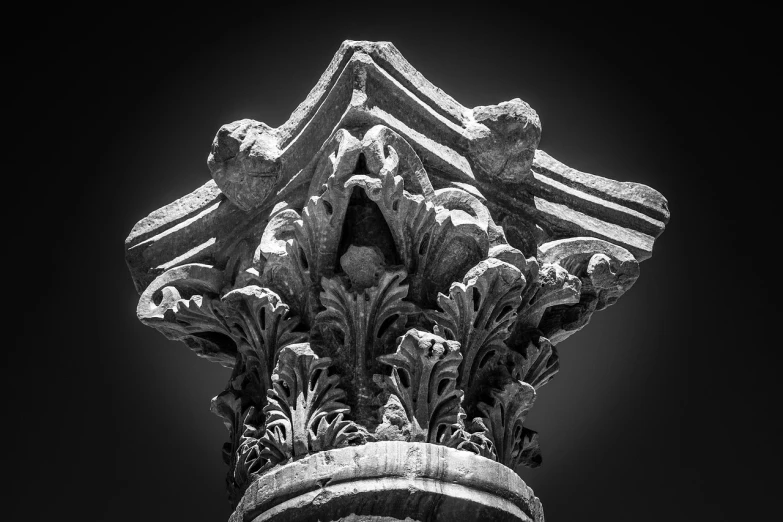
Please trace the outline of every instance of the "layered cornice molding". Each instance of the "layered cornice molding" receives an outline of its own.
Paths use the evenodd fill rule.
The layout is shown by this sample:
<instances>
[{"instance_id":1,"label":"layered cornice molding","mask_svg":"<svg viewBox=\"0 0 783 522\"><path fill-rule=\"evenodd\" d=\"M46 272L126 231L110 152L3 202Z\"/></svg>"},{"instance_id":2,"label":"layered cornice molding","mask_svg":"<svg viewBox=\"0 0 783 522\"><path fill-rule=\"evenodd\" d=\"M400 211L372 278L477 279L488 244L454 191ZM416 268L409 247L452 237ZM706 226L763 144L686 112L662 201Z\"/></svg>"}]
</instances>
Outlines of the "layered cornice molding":
<instances>
[{"instance_id":1,"label":"layered cornice molding","mask_svg":"<svg viewBox=\"0 0 783 522\"><path fill-rule=\"evenodd\" d=\"M232 247L225 232L248 226L283 199L295 207L302 207L318 158L318 151L337 129L381 124L393 130L411 144L425 167L434 188L461 188L485 202L498 222L526 255L535 255L534 244L545 239L588 236L606 240L630 251L639 262L650 257L655 238L662 232L669 215L666 201L657 191L637 183L615 181L572 169L537 148L541 127L537 114L524 102L517 99L494 106L465 108L420 75L390 43L345 41L315 87L286 123L275 130L260 122L241 120L220 129L209 160L214 180L138 222L127 239L128 264L140 292L157 275L178 264L225 257ZM529 223L534 223L535 234L531 235Z\"/></svg>"}]
</instances>

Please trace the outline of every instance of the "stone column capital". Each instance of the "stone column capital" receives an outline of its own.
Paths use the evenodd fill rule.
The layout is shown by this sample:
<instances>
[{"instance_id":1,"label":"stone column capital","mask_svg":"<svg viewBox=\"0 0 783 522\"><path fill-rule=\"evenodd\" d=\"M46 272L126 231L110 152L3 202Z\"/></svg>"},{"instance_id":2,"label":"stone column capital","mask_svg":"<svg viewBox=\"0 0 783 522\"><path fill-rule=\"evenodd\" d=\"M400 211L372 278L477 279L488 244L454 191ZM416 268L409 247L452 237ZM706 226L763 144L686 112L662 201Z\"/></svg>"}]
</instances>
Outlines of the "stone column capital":
<instances>
[{"instance_id":1,"label":"stone column capital","mask_svg":"<svg viewBox=\"0 0 783 522\"><path fill-rule=\"evenodd\" d=\"M126 260L140 296L137 313L141 322L190 347L196 354L234 369L226 389L212 400L212 410L224 419L230 438L224 449L229 497L236 510L232 520L431 520L468 514L478 520L544 520L540 503L514 471L542 464L537 434L525 424L538 392L560 369L556 345L586 326L593 313L614 304L633 285L669 217L666 199L645 185L615 181L574 170L538 149L542 126L535 110L519 99L468 110L420 75L390 43L345 41L308 97L278 129L246 118L220 128L207 161L214 180L138 222L126 240Z\"/></svg>"}]
</instances>

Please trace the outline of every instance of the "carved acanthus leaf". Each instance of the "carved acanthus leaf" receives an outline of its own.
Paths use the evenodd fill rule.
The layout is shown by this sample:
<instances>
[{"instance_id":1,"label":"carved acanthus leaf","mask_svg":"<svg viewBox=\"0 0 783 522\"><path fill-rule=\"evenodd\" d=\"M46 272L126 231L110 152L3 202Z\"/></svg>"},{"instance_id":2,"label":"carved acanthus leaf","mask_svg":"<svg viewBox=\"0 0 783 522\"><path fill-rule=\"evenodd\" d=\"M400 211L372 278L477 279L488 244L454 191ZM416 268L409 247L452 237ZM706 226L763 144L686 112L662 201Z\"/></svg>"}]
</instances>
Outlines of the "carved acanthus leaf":
<instances>
[{"instance_id":1,"label":"carved acanthus leaf","mask_svg":"<svg viewBox=\"0 0 783 522\"><path fill-rule=\"evenodd\" d=\"M170 335L201 347L215 345L215 352L223 354L234 354L233 362L234 370L227 389L212 400L212 411L223 418L229 433L229 441L224 446L224 459L229 467L227 482L230 501L236 503L249 483L249 469L258 466L250 456L258 454L258 450L240 450L249 443L242 437L247 431L245 424L253 422L254 406L260 407L267 402L265 391L272 386L271 377L276 358L282 348L290 344L306 339L307 333L295 331L298 319L288 317L289 310L271 290L255 286L248 286L228 292L221 300L207 294L209 287L195 287L184 279L166 281L173 284L160 288L161 300L157 307L144 318L152 325ZM214 273L206 267L186 267L189 275L200 273L209 275ZM205 293L192 295L189 299L181 298L180 289L185 288L198 290Z\"/></svg>"},{"instance_id":2,"label":"carved acanthus leaf","mask_svg":"<svg viewBox=\"0 0 783 522\"><path fill-rule=\"evenodd\" d=\"M380 210L392 236L399 259L410 277L410 297L417 301L434 302L438 290L445 289L453 281L461 278L467 269L485 257L489 247L488 227L493 226L487 208L473 196L459 189L451 188L434 191L422 163L410 145L394 131L377 125L366 132L360 144L351 136L340 130L332 141L340 141L337 147L331 142L325 146L326 150L336 149L333 154L321 159L310 190L319 194L311 198L303 212L302 224L297 230L297 240L312 280L316 283L318 275L329 277L334 266L340 233L350 195L355 187L361 188ZM366 169L352 170L361 154L366 160Z\"/></svg>"},{"instance_id":3,"label":"carved acanthus leaf","mask_svg":"<svg viewBox=\"0 0 783 522\"><path fill-rule=\"evenodd\" d=\"M141 295L137 308L137 316L141 322L156 329L169 339L183 341L199 355L233 368L236 354L235 344L229 337L229 329L225 322L218 297L220 290L224 283L224 272L203 264L188 264L171 269L157 277Z\"/></svg>"},{"instance_id":4,"label":"carved acanthus leaf","mask_svg":"<svg viewBox=\"0 0 783 522\"><path fill-rule=\"evenodd\" d=\"M243 443L247 423L257 421L253 404L257 403L263 395L257 364L247 365L245 359L240 357L235 366L227 387L222 393L212 399L211 406L211 411L222 418L229 433L229 441L223 445L223 459L229 468L226 478L229 500L234 504L238 501L250 481L242 472L242 465L238 462L244 459L240 450Z\"/></svg>"},{"instance_id":5,"label":"carved acanthus leaf","mask_svg":"<svg viewBox=\"0 0 783 522\"><path fill-rule=\"evenodd\" d=\"M233 489L238 493L229 497L234 507L250 484L262 470L266 462L261 456L261 448L258 443L259 438L263 435L263 425L256 422L257 413L254 407L249 407L243 421L243 431L239 441L239 445L236 450L235 463L227 478L229 485L229 492ZM233 488L231 482L233 478Z\"/></svg>"},{"instance_id":6,"label":"carved acanthus leaf","mask_svg":"<svg viewBox=\"0 0 783 522\"><path fill-rule=\"evenodd\" d=\"M259 456L265 463L258 469L265 469L286 460L312 452L364 442L367 431L343 417L351 410L342 401L346 395L338 386L339 376L330 375L328 369L331 364L330 358L320 358L313 353L308 343L287 346L281 352L272 378L273 388L268 391L268 403L264 408L266 419L265 432L258 442L260 449Z\"/></svg>"},{"instance_id":7,"label":"carved acanthus leaf","mask_svg":"<svg viewBox=\"0 0 783 522\"><path fill-rule=\"evenodd\" d=\"M498 461L515 470L520 464L529 467L538 467L541 463L541 458L537 433L522 426L526 417L534 402L536 394L534 388L529 384L517 380L507 384L500 390L492 390L492 404L480 403L478 407L483 415L481 421L486 427L486 436L493 442Z\"/></svg>"},{"instance_id":8,"label":"carved acanthus leaf","mask_svg":"<svg viewBox=\"0 0 783 522\"><path fill-rule=\"evenodd\" d=\"M351 188L345 186L345 179L355 168L362 143L342 128L324 147L325 151L334 150L332 154L325 154L321 157L311 186L317 189L319 195L311 195L305 207L302 211L301 221L295 222L295 239L291 255L298 256L297 265L313 284L318 284L322 277L332 277L336 265L340 236L350 198ZM315 187L316 180L322 180L322 187Z\"/></svg>"},{"instance_id":9,"label":"carved acanthus leaf","mask_svg":"<svg viewBox=\"0 0 783 522\"><path fill-rule=\"evenodd\" d=\"M473 419L471 426L466 428L464 422L466 415L463 413L459 413L459 423L449 427L441 441L441 444L457 449L471 452L489 459L497 460L493 442L486 435L487 430L480 418Z\"/></svg>"},{"instance_id":10,"label":"carved acanthus leaf","mask_svg":"<svg viewBox=\"0 0 783 522\"><path fill-rule=\"evenodd\" d=\"M489 247L488 228L496 229L486 207L475 196L456 188L433 190L424 168L410 145L396 133L385 127L374 127L367 132L361 142L344 130L340 130L323 148L333 153L321 155L310 185L310 198L302 211L301 220L294 223L294 239L288 252L291 262L309 283L317 286L322 277L331 278L335 271L341 234L351 196L355 188L360 188L378 207L391 233L397 254L410 279L410 295L413 300L433 304L439 290L445 290L452 281L461 279L467 269L486 257ZM418 193L412 194L404 186Z\"/></svg>"},{"instance_id":11,"label":"carved acanthus leaf","mask_svg":"<svg viewBox=\"0 0 783 522\"><path fill-rule=\"evenodd\" d=\"M559 305L574 304L579 302L581 283L578 277L572 275L565 269L559 265L545 264L539 268L537 280L528 285L525 290L523 300L518 312L518 319L514 328L515 332L537 329L545 312L550 308Z\"/></svg>"},{"instance_id":12,"label":"carved acanthus leaf","mask_svg":"<svg viewBox=\"0 0 783 522\"><path fill-rule=\"evenodd\" d=\"M296 331L299 322L297 318L289 316L289 307L281 301L277 294L268 289L255 286L247 286L227 293L222 300L225 305L226 320L231 330L231 335L237 342L238 351L249 359L256 359L261 368L260 377L264 389L272 388L271 378L279 353L285 346L305 341L308 333ZM259 407L264 403L260 402Z\"/></svg>"},{"instance_id":13,"label":"carved acanthus leaf","mask_svg":"<svg viewBox=\"0 0 783 522\"><path fill-rule=\"evenodd\" d=\"M377 179L366 177L356 177L349 181L348 186L362 186L371 200L378 205L389 227L404 266L410 275L411 299L426 304L433 302L439 290L444 289L453 281L462 277L469 267L486 257L489 248L488 225L488 212L474 197L459 189L452 189L436 194L431 201L420 195L412 195L403 189L404 182L402 177L396 175L399 159L394 147L387 147L388 153Z\"/></svg>"},{"instance_id":14,"label":"carved acanthus leaf","mask_svg":"<svg viewBox=\"0 0 783 522\"><path fill-rule=\"evenodd\" d=\"M377 285L357 293L348 290L348 283L344 278L336 277L322 280L321 304L327 308L316 316L319 324L334 330L345 339L336 355L348 363L355 370L357 378L354 386L360 401L369 400L371 395L367 376L372 375L376 357L384 352L384 348L404 324L407 316L417 310L414 304L403 300L407 295L409 285L400 283L407 277L404 270L384 271Z\"/></svg>"},{"instance_id":15,"label":"carved acanthus leaf","mask_svg":"<svg viewBox=\"0 0 783 522\"><path fill-rule=\"evenodd\" d=\"M177 301L165 314L165 322L157 325L158 330L181 340L191 348L200 351L199 355L209 358L224 357L229 354L234 355L236 351L236 343L225 315L225 310L219 299L204 295L195 295L187 299L177 299L178 293L174 287L167 287L163 289L164 300ZM224 366L228 366L227 362L220 360Z\"/></svg>"},{"instance_id":16,"label":"carved acanthus leaf","mask_svg":"<svg viewBox=\"0 0 783 522\"><path fill-rule=\"evenodd\" d=\"M521 380L533 386L536 390L550 381L559 370L559 360L556 348L548 339L542 336L536 336L528 342L523 354L524 358L524 364L518 369L521 376Z\"/></svg>"},{"instance_id":17,"label":"carved acanthus leaf","mask_svg":"<svg viewBox=\"0 0 783 522\"><path fill-rule=\"evenodd\" d=\"M455 283L451 285L449 296L439 294L438 303L442 311L432 311L427 314L444 332L448 338L453 339L460 343L463 356L463 362L460 368L460 388L467 391L470 387L480 365L485 358L491 356L493 351L505 351L504 340L509 336L509 328L515 320L521 300L521 294L526 282L520 270L509 264L494 258L490 258L481 262L466 274L463 283Z\"/></svg>"},{"instance_id":18,"label":"carved acanthus leaf","mask_svg":"<svg viewBox=\"0 0 783 522\"><path fill-rule=\"evenodd\" d=\"M297 222L301 220L301 215L295 210L287 207L280 209L272 215L264 230L259 244L255 252L254 257L260 265L263 258L263 268L260 278L262 286L271 289L281 297L301 319L303 323L309 326L311 322L309 296L310 279L309 275L300 264L301 259L294 244L295 227Z\"/></svg>"},{"instance_id":19,"label":"carved acanthus leaf","mask_svg":"<svg viewBox=\"0 0 783 522\"><path fill-rule=\"evenodd\" d=\"M460 424L460 407L462 392L456 389L457 369L462 359L458 343L420 330L411 329L402 338L395 353L378 357L379 361L392 367L391 376L386 377L387 386L400 400L410 421L413 440L422 440L432 443L442 442L447 430L452 426Z\"/></svg>"}]
</instances>

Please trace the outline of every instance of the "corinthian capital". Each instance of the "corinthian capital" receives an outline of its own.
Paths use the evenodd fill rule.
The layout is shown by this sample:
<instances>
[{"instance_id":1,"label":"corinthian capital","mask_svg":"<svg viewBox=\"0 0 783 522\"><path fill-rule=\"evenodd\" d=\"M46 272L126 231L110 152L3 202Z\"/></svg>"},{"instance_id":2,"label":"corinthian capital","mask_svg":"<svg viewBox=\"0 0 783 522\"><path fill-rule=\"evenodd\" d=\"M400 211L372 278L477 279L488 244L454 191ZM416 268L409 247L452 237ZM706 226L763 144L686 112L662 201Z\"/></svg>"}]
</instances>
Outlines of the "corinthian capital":
<instances>
[{"instance_id":1,"label":"corinthian capital","mask_svg":"<svg viewBox=\"0 0 783 522\"><path fill-rule=\"evenodd\" d=\"M535 110L519 99L468 110L421 76L390 43L345 41L306 99L278 129L249 119L225 125L217 132L208 162L214 180L138 222L126 241L127 264L140 295L138 318L171 339L182 341L198 355L234 369L226 389L213 400L213 411L223 418L230 435L224 450L229 498L236 509L231 520L375 520L374 516L434 520L456 514L494 520L544 520L540 502L514 472L520 467L542 465L538 434L525 424L538 392L560 369L556 345L585 326L593 313L613 304L633 285L669 217L665 198L648 186L611 180L572 169L538 149L542 126Z\"/></svg>"}]
</instances>

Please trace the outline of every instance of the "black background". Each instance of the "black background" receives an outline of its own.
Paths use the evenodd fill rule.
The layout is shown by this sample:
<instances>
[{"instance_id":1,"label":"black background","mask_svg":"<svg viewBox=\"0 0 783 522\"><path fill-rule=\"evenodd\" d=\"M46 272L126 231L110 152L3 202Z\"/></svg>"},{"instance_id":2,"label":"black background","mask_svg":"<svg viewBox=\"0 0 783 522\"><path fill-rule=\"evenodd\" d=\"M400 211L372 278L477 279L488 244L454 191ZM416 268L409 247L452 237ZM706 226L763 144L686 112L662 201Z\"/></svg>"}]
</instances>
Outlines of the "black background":
<instances>
[{"instance_id":1,"label":"black background","mask_svg":"<svg viewBox=\"0 0 783 522\"><path fill-rule=\"evenodd\" d=\"M540 148L578 170L652 186L668 197L672 218L634 288L613 307L595 315L589 327L560 345L562 372L542 390L526 424L540 433L545 465L522 476L543 502L548 521L753 520L775 491L764 470L780 467L779 453L768 451L777 434L760 423L759 411L774 418L781 407L763 405L773 392L771 348L757 338L768 327L756 315L766 294L775 293L775 266L766 267L755 241L754 195L768 188L766 167L750 161L745 143L758 144L747 116L755 101L744 90L748 53L737 20L705 10L666 6L611 9L510 10L485 4L436 10L390 3L372 9L358 3L268 9L261 3L212 6L200 14L139 8L46 12L6 52L7 82L22 88L6 99L9 137L4 140L7 182L5 276L11 283L6 331L13 334L15 344L2 352L8 410L3 418L7 452L5 470L13 484L5 508L10 517L76 514L80 520L226 520L229 514L220 449L228 433L207 406L225 384L229 371L201 359L135 320L136 295L123 259L123 241L137 220L208 181L206 160L213 136L222 124L248 117L279 126L306 96L344 39L389 40L428 79L468 108L520 97L535 107L544 125Z\"/></svg>"}]
</instances>

